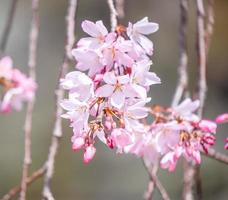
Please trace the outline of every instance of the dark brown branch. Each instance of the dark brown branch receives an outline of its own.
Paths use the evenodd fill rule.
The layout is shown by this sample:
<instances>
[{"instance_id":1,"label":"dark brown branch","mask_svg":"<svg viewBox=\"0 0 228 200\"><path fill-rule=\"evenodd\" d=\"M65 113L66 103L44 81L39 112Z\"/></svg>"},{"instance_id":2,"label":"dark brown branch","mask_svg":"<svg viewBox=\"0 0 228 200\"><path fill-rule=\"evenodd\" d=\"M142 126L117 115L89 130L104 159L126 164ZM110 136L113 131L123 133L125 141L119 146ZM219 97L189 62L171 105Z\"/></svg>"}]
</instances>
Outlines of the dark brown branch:
<instances>
[{"instance_id":1,"label":"dark brown branch","mask_svg":"<svg viewBox=\"0 0 228 200\"><path fill-rule=\"evenodd\" d=\"M111 26L111 30L114 31L117 25L117 18L118 14L115 7L113 0L107 0L108 5L110 9L110 18Z\"/></svg>"},{"instance_id":2,"label":"dark brown branch","mask_svg":"<svg viewBox=\"0 0 228 200\"><path fill-rule=\"evenodd\" d=\"M18 0L12 0L11 3L11 4L8 16L6 22L4 29L3 27L3 32L0 42L0 54L1 54L5 51L6 45L7 44L11 29L15 13L16 9L16 7Z\"/></svg>"},{"instance_id":3,"label":"dark brown branch","mask_svg":"<svg viewBox=\"0 0 228 200\"><path fill-rule=\"evenodd\" d=\"M28 177L26 181L27 187L33 183L33 182L37 180L44 175L45 171L45 166L42 167L34 172L33 173L30 177ZM16 196L21 190L21 186L19 185L17 186L16 186L9 191L8 193L3 196L1 200L9 200Z\"/></svg>"},{"instance_id":4,"label":"dark brown branch","mask_svg":"<svg viewBox=\"0 0 228 200\"><path fill-rule=\"evenodd\" d=\"M180 58L179 62L178 71L179 78L175 93L174 94L173 100L172 103L172 107L177 106L180 101L182 97L188 86L188 78L187 65L188 61L187 48L187 33L188 13L188 0L180 0L180 15L179 34L179 38L180 54Z\"/></svg>"},{"instance_id":5,"label":"dark brown branch","mask_svg":"<svg viewBox=\"0 0 228 200\"><path fill-rule=\"evenodd\" d=\"M143 162L143 164L145 168L148 173L150 179L146 193L148 196L148 198L145 197L146 200L148 200L152 198L153 192L155 187L157 188L163 200L170 200L170 199L167 192L162 184L158 178L156 174L158 169L157 169L159 165L157 164L155 164L155 166L151 168L147 166L144 160L142 160Z\"/></svg>"},{"instance_id":6,"label":"dark brown branch","mask_svg":"<svg viewBox=\"0 0 228 200\"><path fill-rule=\"evenodd\" d=\"M32 121L32 117L35 100L35 96L28 104L27 109L25 122L24 131L24 136L25 140L24 145L24 155L23 170L22 174L21 187L20 200L25 200L26 198L27 185L26 182L29 172L29 167L31 164L31 141ZM36 77L36 73L35 71L36 67L37 45L38 40L39 24L39 14L38 12L39 0L32 0L32 16L31 27L29 43L29 56L28 60L29 74L31 78L35 81Z\"/></svg>"},{"instance_id":7,"label":"dark brown branch","mask_svg":"<svg viewBox=\"0 0 228 200\"><path fill-rule=\"evenodd\" d=\"M75 39L74 35L75 25L75 17L77 5L77 0L69 0L69 4L66 19L66 41L64 57L63 63L61 67L60 68L60 72L55 93L56 102L55 107L56 112L55 113L55 122L52 134L52 138L48 156L46 164L47 169L45 174L43 192L43 199L51 200L54 199L54 198L51 191L51 181L54 171L55 158L57 154L58 150L59 142L62 136L62 122L61 115L63 110L62 109L59 103L63 100L64 96L64 91L59 84L60 79L64 78L68 70L69 65L72 58L71 54L71 50L73 47Z\"/></svg>"}]
</instances>

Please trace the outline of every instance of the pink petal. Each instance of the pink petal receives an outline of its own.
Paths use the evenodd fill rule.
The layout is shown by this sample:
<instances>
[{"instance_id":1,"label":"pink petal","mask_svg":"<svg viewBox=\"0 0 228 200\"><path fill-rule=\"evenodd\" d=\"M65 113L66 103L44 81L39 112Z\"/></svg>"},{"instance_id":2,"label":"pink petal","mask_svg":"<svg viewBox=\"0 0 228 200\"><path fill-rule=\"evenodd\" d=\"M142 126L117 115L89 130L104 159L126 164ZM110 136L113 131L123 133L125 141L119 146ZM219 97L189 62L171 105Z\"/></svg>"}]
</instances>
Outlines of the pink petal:
<instances>
[{"instance_id":1,"label":"pink petal","mask_svg":"<svg viewBox=\"0 0 228 200\"><path fill-rule=\"evenodd\" d=\"M108 33L107 29L104 25L102 21L98 21L97 20L96 25L100 33L104 36L106 36Z\"/></svg>"},{"instance_id":2,"label":"pink petal","mask_svg":"<svg viewBox=\"0 0 228 200\"><path fill-rule=\"evenodd\" d=\"M117 79L120 84L127 84L130 80L129 75L124 75L122 76L118 76Z\"/></svg>"},{"instance_id":3,"label":"pink petal","mask_svg":"<svg viewBox=\"0 0 228 200\"><path fill-rule=\"evenodd\" d=\"M223 113L225 114L222 114L218 116L217 117L215 121L217 121L215 122L219 124L223 123L227 123L228 121L228 113Z\"/></svg>"},{"instance_id":4,"label":"pink petal","mask_svg":"<svg viewBox=\"0 0 228 200\"><path fill-rule=\"evenodd\" d=\"M88 163L92 160L95 155L96 151L96 148L95 147L91 145L92 146L88 146L85 151L84 156L84 163Z\"/></svg>"},{"instance_id":5,"label":"pink petal","mask_svg":"<svg viewBox=\"0 0 228 200\"><path fill-rule=\"evenodd\" d=\"M134 25L134 29L139 33L147 35L155 32L159 29L159 25L156 23L149 22L144 20L144 21L139 22L135 24Z\"/></svg>"},{"instance_id":6,"label":"pink petal","mask_svg":"<svg viewBox=\"0 0 228 200\"><path fill-rule=\"evenodd\" d=\"M103 80L108 84L112 85L116 84L117 80L117 79L114 73L112 72L106 72L103 77Z\"/></svg>"},{"instance_id":7,"label":"pink petal","mask_svg":"<svg viewBox=\"0 0 228 200\"><path fill-rule=\"evenodd\" d=\"M84 146L85 142L85 139L81 137L77 137L79 138L75 138L72 145L72 149L75 151L79 150L80 149Z\"/></svg>"},{"instance_id":8,"label":"pink petal","mask_svg":"<svg viewBox=\"0 0 228 200\"><path fill-rule=\"evenodd\" d=\"M112 138L114 142L114 143L117 147L118 148L124 148L126 146L131 144L132 142L131 136L130 136L128 132L123 129L114 129L112 132Z\"/></svg>"},{"instance_id":9,"label":"pink petal","mask_svg":"<svg viewBox=\"0 0 228 200\"><path fill-rule=\"evenodd\" d=\"M160 84L161 82L160 78L154 73L150 72L148 72L145 78L146 78L144 86L149 86L153 84Z\"/></svg>"},{"instance_id":10,"label":"pink petal","mask_svg":"<svg viewBox=\"0 0 228 200\"><path fill-rule=\"evenodd\" d=\"M123 92L117 90L117 91L114 92L111 97L111 102L112 106L113 106L119 109L122 108L125 102L125 96Z\"/></svg>"},{"instance_id":11,"label":"pink petal","mask_svg":"<svg viewBox=\"0 0 228 200\"><path fill-rule=\"evenodd\" d=\"M8 56L3 57L0 61L0 66L3 66L7 68L12 68L13 64L12 58Z\"/></svg>"},{"instance_id":12,"label":"pink petal","mask_svg":"<svg viewBox=\"0 0 228 200\"><path fill-rule=\"evenodd\" d=\"M83 21L81 26L82 26L83 31L90 35L90 36L94 37L98 37L100 36L100 32L99 32L98 28L95 23L94 23L90 21L87 20Z\"/></svg>"},{"instance_id":13,"label":"pink petal","mask_svg":"<svg viewBox=\"0 0 228 200\"><path fill-rule=\"evenodd\" d=\"M137 35L136 38L137 41L146 52L148 55L152 55L153 53L153 45L152 41L148 39L148 38L143 35Z\"/></svg>"},{"instance_id":14,"label":"pink petal","mask_svg":"<svg viewBox=\"0 0 228 200\"><path fill-rule=\"evenodd\" d=\"M104 85L100 87L96 90L96 96L99 97L108 97L112 95L114 88L114 86L106 84L107 85Z\"/></svg>"},{"instance_id":15,"label":"pink petal","mask_svg":"<svg viewBox=\"0 0 228 200\"><path fill-rule=\"evenodd\" d=\"M205 120L201 120L199 124L199 127L202 131L211 133L215 133L216 131L217 126L216 123L212 122L214 121Z\"/></svg>"}]
</instances>

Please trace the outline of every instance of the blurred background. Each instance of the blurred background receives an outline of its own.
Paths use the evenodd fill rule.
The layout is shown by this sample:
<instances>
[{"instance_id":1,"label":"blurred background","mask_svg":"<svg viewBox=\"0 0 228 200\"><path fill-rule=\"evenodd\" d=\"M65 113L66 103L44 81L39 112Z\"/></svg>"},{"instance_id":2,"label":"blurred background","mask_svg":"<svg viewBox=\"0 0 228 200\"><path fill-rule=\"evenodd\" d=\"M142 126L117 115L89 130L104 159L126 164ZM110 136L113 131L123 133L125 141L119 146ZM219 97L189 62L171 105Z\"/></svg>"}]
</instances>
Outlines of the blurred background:
<instances>
[{"instance_id":1,"label":"blurred background","mask_svg":"<svg viewBox=\"0 0 228 200\"><path fill-rule=\"evenodd\" d=\"M148 178L140 159L130 155L118 155L101 144L97 145L98 149L95 159L88 165L83 164L82 157L82 152L78 153L72 152L70 139L72 132L64 119L64 135L61 141L55 167L55 172L52 184L53 192L57 200L140 200L147 186ZM38 54L37 79L39 86L33 120L32 143L32 161L31 172L40 167L47 158L54 118L54 89L57 81L58 71L63 59L65 27L65 18L68 0L49 0L40 2L40 30ZM176 69L178 64L179 51L178 42L179 0L125 0L125 11L126 15L122 23L135 22L147 15L151 21L159 23L161 30L151 36L155 46L152 69L161 77L163 84L151 88L152 103L157 103L168 106L172 99L177 79ZM228 111L228 16L228 0L220 0L215 2L215 29L210 50L207 76L209 88L205 114L206 118L213 119L220 113ZM13 186L17 185L20 181L22 169L23 153L23 127L25 115L25 109L22 111L0 116L0 197L4 194ZM30 0L19 0L12 29L7 47L6 54L12 56L16 67L27 73L28 41L31 16ZM222 164L203 157L202 172L204 199L211 200L226 200L228 195L228 167ZM109 9L105 0L79 0L77 19L76 35L77 41L83 34L80 25L83 20L88 19L95 21L101 19L109 28ZM189 63L189 72L191 76L192 89L196 85L196 68L197 64L195 46L195 6L194 1L190 1L189 15L190 19L190 25L188 29ZM163 170L159 172L161 179L172 199L181 199L182 168L181 161L173 174ZM223 125L218 128L216 149L227 154L223 148L225 138L228 134L228 125ZM41 199L42 179L38 179L29 189L28 198L33 200ZM2 31L11 1L7 0L0 0L0 31ZM155 199L161 199L157 193Z\"/></svg>"}]
</instances>

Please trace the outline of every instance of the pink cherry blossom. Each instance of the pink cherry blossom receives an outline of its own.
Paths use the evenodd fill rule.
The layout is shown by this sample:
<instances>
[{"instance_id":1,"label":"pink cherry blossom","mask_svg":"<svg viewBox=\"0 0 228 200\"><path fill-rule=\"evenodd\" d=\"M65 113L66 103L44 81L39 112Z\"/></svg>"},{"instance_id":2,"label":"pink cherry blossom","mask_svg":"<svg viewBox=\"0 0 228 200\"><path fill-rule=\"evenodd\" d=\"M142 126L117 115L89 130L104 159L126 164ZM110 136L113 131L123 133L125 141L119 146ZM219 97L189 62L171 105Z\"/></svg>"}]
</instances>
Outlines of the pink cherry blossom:
<instances>
[{"instance_id":1,"label":"pink cherry blossom","mask_svg":"<svg viewBox=\"0 0 228 200\"><path fill-rule=\"evenodd\" d=\"M106 84L97 89L96 94L97 96L102 97L110 97L110 99L111 105L115 107L121 109L119 108L123 107L125 101L127 86L127 84L129 81L130 80L128 75L119 76L115 76L113 72L106 72L103 78Z\"/></svg>"},{"instance_id":2,"label":"pink cherry blossom","mask_svg":"<svg viewBox=\"0 0 228 200\"><path fill-rule=\"evenodd\" d=\"M13 108L17 110L21 110L22 108L23 102L27 102L31 101L34 97L36 88L37 88L37 84L30 78L29 78L17 69L13 69L13 62L11 58L9 57L3 57L0 61L0 83L3 87L4 88L4 92L1 103L0 107L0 111L6 113L6 112L10 112Z\"/></svg>"},{"instance_id":3,"label":"pink cherry blossom","mask_svg":"<svg viewBox=\"0 0 228 200\"><path fill-rule=\"evenodd\" d=\"M159 27L158 24L149 22L147 17L146 17L141 20L135 23L136 24L129 23L129 25L127 29L127 33L130 38L135 42L139 44L146 52L147 54L152 55L153 51L153 43L146 37L143 35L147 35L153 33L157 31Z\"/></svg>"},{"instance_id":4,"label":"pink cherry blossom","mask_svg":"<svg viewBox=\"0 0 228 200\"><path fill-rule=\"evenodd\" d=\"M108 32L101 21L93 22L89 21L85 21L81 24L83 29L90 37L80 39L76 48L71 51L77 63L75 68L83 72L74 71L67 74L65 78L61 80L61 84L64 89L68 90L69 94L68 98L62 101L61 106L67 112L61 116L70 120L70 125L73 129L72 146L73 150L84 149L85 152L84 157L85 162L89 161L95 155L94 145L97 138L104 143L110 148L116 148L118 152L132 153L141 156L146 155L152 159L152 154L148 152L152 147L152 137L149 143L147 141L149 126L145 129L145 125L140 121L148 116L148 109L145 105L152 99L147 97L147 93L151 85L160 83L159 77L154 73L150 71L151 62L144 48L140 47L141 44L125 33L127 28L123 27L121 30L117 27L116 32ZM155 24L149 22L145 19L142 24L138 23L134 26L134 33L140 38L142 34L148 34L154 32L152 29ZM148 41L149 47L152 43L146 38Z\"/></svg>"}]
</instances>

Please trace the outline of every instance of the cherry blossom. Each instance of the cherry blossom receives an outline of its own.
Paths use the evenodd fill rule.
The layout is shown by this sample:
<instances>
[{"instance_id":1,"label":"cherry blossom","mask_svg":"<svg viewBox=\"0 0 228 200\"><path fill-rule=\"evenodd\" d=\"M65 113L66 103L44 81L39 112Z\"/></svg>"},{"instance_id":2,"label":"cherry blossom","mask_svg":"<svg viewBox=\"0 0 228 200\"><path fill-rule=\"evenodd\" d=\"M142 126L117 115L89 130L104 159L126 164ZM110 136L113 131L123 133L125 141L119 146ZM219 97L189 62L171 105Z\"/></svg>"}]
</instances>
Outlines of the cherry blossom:
<instances>
[{"instance_id":1,"label":"cherry blossom","mask_svg":"<svg viewBox=\"0 0 228 200\"><path fill-rule=\"evenodd\" d=\"M17 69L13 69L13 62L11 58L6 56L7 57L3 57L0 61L0 84L2 85L3 89L3 94L2 99L0 105L0 111L4 113L10 112L13 108L16 110L21 110L23 102L27 102L32 100L34 98L34 94L37 87L36 83L30 78L29 78Z\"/></svg>"}]
</instances>

